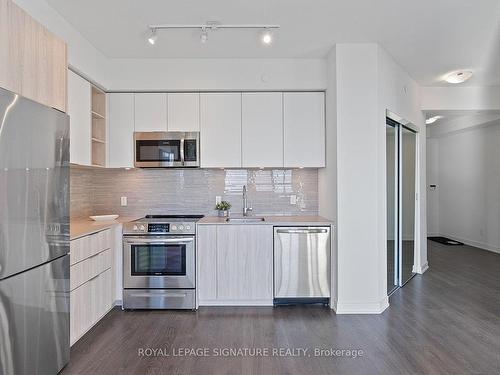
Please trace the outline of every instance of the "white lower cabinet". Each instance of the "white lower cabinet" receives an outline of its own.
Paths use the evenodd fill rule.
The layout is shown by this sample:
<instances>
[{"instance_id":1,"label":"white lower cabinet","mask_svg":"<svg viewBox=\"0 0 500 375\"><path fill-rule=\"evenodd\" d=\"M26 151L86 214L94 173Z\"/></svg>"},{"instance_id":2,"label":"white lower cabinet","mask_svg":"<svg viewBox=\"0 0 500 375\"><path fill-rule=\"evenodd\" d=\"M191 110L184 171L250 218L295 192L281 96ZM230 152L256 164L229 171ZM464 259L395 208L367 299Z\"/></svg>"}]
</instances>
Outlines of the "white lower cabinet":
<instances>
[{"instance_id":1,"label":"white lower cabinet","mask_svg":"<svg viewBox=\"0 0 500 375\"><path fill-rule=\"evenodd\" d=\"M73 344L104 316L112 307L114 303L114 292L115 284L113 278L114 273L113 256L113 243L111 233L111 228L100 232L71 241L71 251L70 258L75 260L70 267L70 343Z\"/></svg>"},{"instance_id":2,"label":"white lower cabinet","mask_svg":"<svg viewBox=\"0 0 500 375\"><path fill-rule=\"evenodd\" d=\"M197 229L198 243L197 253L198 265L198 284L197 288L199 305L272 305L273 301L273 225L226 225L199 225Z\"/></svg>"}]
</instances>

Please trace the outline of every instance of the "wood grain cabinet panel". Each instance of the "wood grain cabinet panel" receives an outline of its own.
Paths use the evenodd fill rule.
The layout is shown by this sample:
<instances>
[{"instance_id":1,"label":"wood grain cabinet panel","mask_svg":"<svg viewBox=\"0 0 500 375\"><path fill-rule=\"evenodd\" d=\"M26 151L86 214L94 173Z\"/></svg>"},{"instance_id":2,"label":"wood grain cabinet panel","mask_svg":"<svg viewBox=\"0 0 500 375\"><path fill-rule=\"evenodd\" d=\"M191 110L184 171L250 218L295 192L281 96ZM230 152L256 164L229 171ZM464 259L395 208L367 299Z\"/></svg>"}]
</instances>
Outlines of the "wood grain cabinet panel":
<instances>
[{"instance_id":1,"label":"wood grain cabinet panel","mask_svg":"<svg viewBox=\"0 0 500 375\"><path fill-rule=\"evenodd\" d=\"M203 301L216 300L217 296L217 226L213 225L198 225L197 230L197 293L199 301Z\"/></svg>"},{"instance_id":2,"label":"wood grain cabinet panel","mask_svg":"<svg viewBox=\"0 0 500 375\"><path fill-rule=\"evenodd\" d=\"M256 304L272 304L273 294L272 286L273 282L273 236L272 225L248 225L217 225L217 299L222 300L234 301L235 304L256 302Z\"/></svg>"},{"instance_id":3,"label":"wood grain cabinet panel","mask_svg":"<svg viewBox=\"0 0 500 375\"><path fill-rule=\"evenodd\" d=\"M0 86L30 99L65 112L67 105L67 47L64 41L58 38L37 22L10 0L0 0Z\"/></svg>"}]
</instances>

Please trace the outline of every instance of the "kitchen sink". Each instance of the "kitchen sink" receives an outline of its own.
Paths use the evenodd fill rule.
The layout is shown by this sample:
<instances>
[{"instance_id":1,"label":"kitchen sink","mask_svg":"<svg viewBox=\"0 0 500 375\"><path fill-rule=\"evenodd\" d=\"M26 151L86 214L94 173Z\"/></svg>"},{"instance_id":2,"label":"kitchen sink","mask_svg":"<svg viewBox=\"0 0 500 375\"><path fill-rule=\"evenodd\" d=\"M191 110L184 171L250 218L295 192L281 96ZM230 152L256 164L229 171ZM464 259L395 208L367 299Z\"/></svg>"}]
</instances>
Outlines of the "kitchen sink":
<instances>
[{"instance_id":1,"label":"kitchen sink","mask_svg":"<svg viewBox=\"0 0 500 375\"><path fill-rule=\"evenodd\" d=\"M228 222L232 222L247 223L262 222L266 221L264 217L230 217L225 220Z\"/></svg>"}]
</instances>

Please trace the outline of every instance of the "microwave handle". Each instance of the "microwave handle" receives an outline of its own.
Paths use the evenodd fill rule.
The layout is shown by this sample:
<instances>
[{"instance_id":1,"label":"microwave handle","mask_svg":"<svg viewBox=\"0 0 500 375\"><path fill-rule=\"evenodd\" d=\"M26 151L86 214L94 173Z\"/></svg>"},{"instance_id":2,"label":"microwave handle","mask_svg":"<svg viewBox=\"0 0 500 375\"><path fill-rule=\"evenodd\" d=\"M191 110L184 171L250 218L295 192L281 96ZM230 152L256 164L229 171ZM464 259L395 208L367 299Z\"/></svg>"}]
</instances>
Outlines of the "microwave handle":
<instances>
[{"instance_id":1,"label":"microwave handle","mask_svg":"<svg viewBox=\"0 0 500 375\"><path fill-rule=\"evenodd\" d=\"M182 165L184 166L185 162L184 147L185 141L184 143L184 138L181 138L180 143L180 156Z\"/></svg>"}]
</instances>

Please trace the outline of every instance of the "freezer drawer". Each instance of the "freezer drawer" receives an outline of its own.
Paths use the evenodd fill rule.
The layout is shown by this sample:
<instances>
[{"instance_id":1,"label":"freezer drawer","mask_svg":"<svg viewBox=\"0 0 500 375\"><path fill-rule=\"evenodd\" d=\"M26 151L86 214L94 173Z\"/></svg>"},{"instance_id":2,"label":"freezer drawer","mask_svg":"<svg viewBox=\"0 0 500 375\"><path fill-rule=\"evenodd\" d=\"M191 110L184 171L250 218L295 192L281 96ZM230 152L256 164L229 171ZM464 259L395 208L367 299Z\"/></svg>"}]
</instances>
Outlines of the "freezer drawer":
<instances>
[{"instance_id":1,"label":"freezer drawer","mask_svg":"<svg viewBox=\"0 0 500 375\"><path fill-rule=\"evenodd\" d=\"M51 375L56 374L68 363L70 346L69 341L69 254L53 261L0 281L0 374L14 374Z\"/></svg>"},{"instance_id":2,"label":"freezer drawer","mask_svg":"<svg viewBox=\"0 0 500 375\"><path fill-rule=\"evenodd\" d=\"M331 253L330 227L274 227L274 299L281 299L330 298L330 259Z\"/></svg>"}]
</instances>

